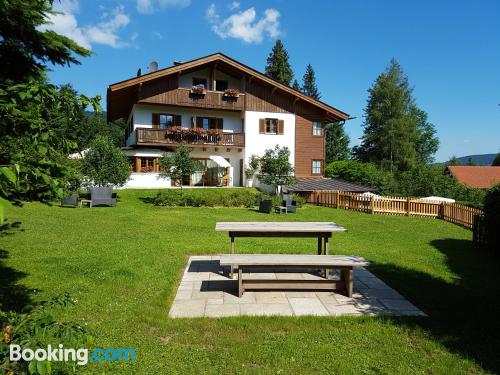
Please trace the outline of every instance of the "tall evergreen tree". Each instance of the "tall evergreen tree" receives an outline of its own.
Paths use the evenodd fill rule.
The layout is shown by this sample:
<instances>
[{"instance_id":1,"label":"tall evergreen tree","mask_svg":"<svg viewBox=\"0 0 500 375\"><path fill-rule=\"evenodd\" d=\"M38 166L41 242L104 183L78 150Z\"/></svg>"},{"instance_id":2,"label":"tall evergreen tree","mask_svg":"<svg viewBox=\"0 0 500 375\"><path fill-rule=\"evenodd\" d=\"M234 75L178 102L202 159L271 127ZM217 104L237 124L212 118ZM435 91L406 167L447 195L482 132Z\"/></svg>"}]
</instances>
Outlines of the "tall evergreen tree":
<instances>
[{"instance_id":1,"label":"tall evergreen tree","mask_svg":"<svg viewBox=\"0 0 500 375\"><path fill-rule=\"evenodd\" d=\"M359 161L373 162L390 171L405 170L417 163L417 144L419 140L418 118L415 114L415 105L408 79L398 62L392 59L386 71L379 75L374 84L368 91L369 97L365 113L364 132L361 145L354 148L353 153Z\"/></svg>"},{"instance_id":2,"label":"tall evergreen tree","mask_svg":"<svg viewBox=\"0 0 500 375\"><path fill-rule=\"evenodd\" d=\"M295 78L292 85L292 87L293 89L298 91L302 91L301 90L300 86L297 80Z\"/></svg>"},{"instance_id":3,"label":"tall evergreen tree","mask_svg":"<svg viewBox=\"0 0 500 375\"><path fill-rule=\"evenodd\" d=\"M315 72L311 64L307 64L306 72L303 77L302 90L305 94L315 99L319 100L321 97L316 84Z\"/></svg>"},{"instance_id":4,"label":"tall evergreen tree","mask_svg":"<svg viewBox=\"0 0 500 375\"><path fill-rule=\"evenodd\" d=\"M417 124L418 139L416 143L417 161L423 164L428 164L434 162L434 155L437 151L439 147L439 140L436 136L436 131L434 125L428 122L428 114L414 105L411 108L411 114L416 118Z\"/></svg>"},{"instance_id":5,"label":"tall evergreen tree","mask_svg":"<svg viewBox=\"0 0 500 375\"><path fill-rule=\"evenodd\" d=\"M325 143L326 163L342 160L346 160L350 157L349 139L348 135L345 133L343 124L339 122L327 124L324 129L325 131Z\"/></svg>"},{"instance_id":6,"label":"tall evergreen tree","mask_svg":"<svg viewBox=\"0 0 500 375\"><path fill-rule=\"evenodd\" d=\"M267 64L265 68L265 74L270 77L279 82L288 86L289 86L291 81L293 77L293 72L291 66L289 62L289 58L288 53L284 47L282 42L278 39L275 44L272 50L267 59Z\"/></svg>"}]
</instances>

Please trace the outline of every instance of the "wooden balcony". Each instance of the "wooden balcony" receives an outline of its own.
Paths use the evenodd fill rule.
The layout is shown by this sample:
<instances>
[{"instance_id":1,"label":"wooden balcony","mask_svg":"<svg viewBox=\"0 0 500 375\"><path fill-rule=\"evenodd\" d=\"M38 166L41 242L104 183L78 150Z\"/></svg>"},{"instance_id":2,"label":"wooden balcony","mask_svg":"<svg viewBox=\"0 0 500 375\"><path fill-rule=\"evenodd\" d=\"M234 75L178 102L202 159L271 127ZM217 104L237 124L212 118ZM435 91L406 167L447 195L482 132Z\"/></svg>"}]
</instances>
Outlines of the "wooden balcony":
<instances>
[{"instance_id":1,"label":"wooden balcony","mask_svg":"<svg viewBox=\"0 0 500 375\"><path fill-rule=\"evenodd\" d=\"M236 111L240 111L244 109L244 94L240 94L238 98L226 97L223 92L213 91L208 90L203 94L193 94L189 88L177 88L171 90L153 95L149 95L146 93L142 93L138 103L171 105L207 109L215 109Z\"/></svg>"},{"instance_id":2,"label":"wooden balcony","mask_svg":"<svg viewBox=\"0 0 500 375\"><path fill-rule=\"evenodd\" d=\"M203 133L199 134L187 132L171 131L168 129L139 128L135 130L136 132L136 141L137 145L146 145L153 146L170 145L205 146L210 145L215 146L240 147L244 147L245 141L245 137L244 133Z\"/></svg>"}]
</instances>

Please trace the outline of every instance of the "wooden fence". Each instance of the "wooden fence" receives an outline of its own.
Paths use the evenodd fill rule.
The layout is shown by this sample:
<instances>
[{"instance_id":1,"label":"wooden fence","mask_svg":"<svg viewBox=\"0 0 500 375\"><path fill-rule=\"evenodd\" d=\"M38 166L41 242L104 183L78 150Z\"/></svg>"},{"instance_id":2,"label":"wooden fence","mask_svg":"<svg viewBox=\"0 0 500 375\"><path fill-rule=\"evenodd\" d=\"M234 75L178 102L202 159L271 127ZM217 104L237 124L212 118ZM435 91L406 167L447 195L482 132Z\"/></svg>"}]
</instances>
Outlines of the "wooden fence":
<instances>
[{"instance_id":1,"label":"wooden fence","mask_svg":"<svg viewBox=\"0 0 500 375\"><path fill-rule=\"evenodd\" d=\"M463 205L433 201L424 201L408 197L386 196L365 196L354 193L334 191L313 191L315 192L299 194L305 198L307 203L330 207L347 209L375 214L381 214L430 217L438 218L458 224L473 230L474 222L483 217L483 212L479 209L468 207Z\"/></svg>"}]
</instances>

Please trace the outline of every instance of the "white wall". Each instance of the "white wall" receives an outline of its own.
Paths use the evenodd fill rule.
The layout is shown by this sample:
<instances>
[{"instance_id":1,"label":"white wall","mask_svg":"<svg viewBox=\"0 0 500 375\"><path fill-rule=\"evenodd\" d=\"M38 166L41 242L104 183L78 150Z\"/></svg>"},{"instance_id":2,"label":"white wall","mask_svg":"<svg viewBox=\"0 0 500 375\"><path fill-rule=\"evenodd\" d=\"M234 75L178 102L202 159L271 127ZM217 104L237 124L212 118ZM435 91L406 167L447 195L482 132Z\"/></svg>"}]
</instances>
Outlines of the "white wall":
<instances>
[{"instance_id":1,"label":"white wall","mask_svg":"<svg viewBox=\"0 0 500 375\"><path fill-rule=\"evenodd\" d=\"M189 128L191 127L191 119L193 116L204 117L212 117L223 118L223 129L224 133L242 133L242 121L240 112L216 111L209 111L201 109L188 108L169 106L136 105L133 108L133 112L134 130L139 127L148 128L152 128L152 113L164 113L181 115L181 123L182 127ZM135 132L132 132L126 142L127 146L135 144Z\"/></svg>"},{"instance_id":2,"label":"white wall","mask_svg":"<svg viewBox=\"0 0 500 375\"><path fill-rule=\"evenodd\" d=\"M192 88L192 77L203 78L207 79L208 89L213 90L216 89L210 87L211 74L211 70L209 68L201 70L184 74L179 77L179 87L188 88ZM242 91L242 85L241 81L218 70L215 70L215 80L224 80L228 81L228 88L236 88Z\"/></svg>"},{"instance_id":3,"label":"white wall","mask_svg":"<svg viewBox=\"0 0 500 375\"><path fill-rule=\"evenodd\" d=\"M164 188L168 188L172 186L169 178L164 179L159 177L159 173L131 173L130 177L126 184L121 188L126 189L138 189L145 188L143 189Z\"/></svg>"},{"instance_id":4,"label":"white wall","mask_svg":"<svg viewBox=\"0 0 500 375\"><path fill-rule=\"evenodd\" d=\"M248 164L251 155L255 154L258 156L262 156L266 149L270 149L278 145L281 147L287 146L290 151L290 163L295 166L295 114L273 113L265 112L245 111L245 164ZM266 134L259 134L259 118L276 118L284 121L284 130L282 135Z\"/></svg>"}]
</instances>

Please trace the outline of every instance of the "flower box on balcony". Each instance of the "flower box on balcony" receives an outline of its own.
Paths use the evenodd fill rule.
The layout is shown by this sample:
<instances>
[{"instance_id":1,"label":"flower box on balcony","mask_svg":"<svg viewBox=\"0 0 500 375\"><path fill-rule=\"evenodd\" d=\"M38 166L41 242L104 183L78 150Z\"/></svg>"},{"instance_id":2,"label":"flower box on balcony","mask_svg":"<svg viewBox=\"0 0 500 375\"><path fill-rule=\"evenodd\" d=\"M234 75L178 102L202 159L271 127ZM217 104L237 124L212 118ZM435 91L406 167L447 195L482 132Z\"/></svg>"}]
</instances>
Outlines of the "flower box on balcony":
<instances>
[{"instance_id":1,"label":"flower box on balcony","mask_svg":"<svg viewBox=\"0 0 500 375\"><path fill-rule=\"evenodd\" d=\"M190 93L194 95L205 95L207 91L204 85L195 85L197 86L192 86Z\"/></svg>"},{"instance_id":2,"label":"flower box on balcony","mask_svg":"<svg viewBox=\"0 0 500 375\"><path fill-rule=\"evenodd\" d=\"M230 88L225 90L223 96L229 98L238 98L240 94L240 91L237 89Z\"/></svg>"}]
</instances>

